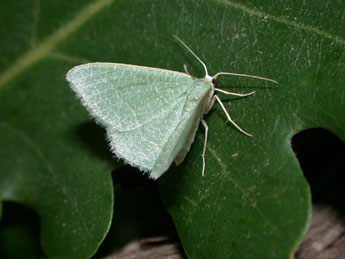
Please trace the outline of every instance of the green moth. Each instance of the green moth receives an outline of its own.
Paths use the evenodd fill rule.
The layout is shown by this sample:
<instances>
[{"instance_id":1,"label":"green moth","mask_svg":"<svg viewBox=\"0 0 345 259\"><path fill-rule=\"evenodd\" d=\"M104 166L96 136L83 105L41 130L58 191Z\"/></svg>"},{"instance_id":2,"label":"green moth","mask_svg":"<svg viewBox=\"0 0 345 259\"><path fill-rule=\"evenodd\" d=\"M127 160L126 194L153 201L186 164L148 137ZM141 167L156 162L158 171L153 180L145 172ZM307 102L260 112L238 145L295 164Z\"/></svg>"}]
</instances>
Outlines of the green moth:
<instances>
[{"instance_id":1,"label":"green moth","mask_svg":"<svg viewBox=\"0 0 345 259\"><path fill-rule=\"evenodd\" d=\"M218 75L231 75L256 78L277 83L273 80L261 77L234 73L220 72L213 76L209 76L206 65L184 42L174 35L177 40L193 54L205 69L205 77L200 79L195 78L189 75L185 65L185 73L156 68L115 63L91 63L77 66L68 71L66 79L83 104L98 123L105 127L112 152L119 158L147 173L150 178L157 179L168 169L173 161L178 165L183 161L194 140L200 120L205 128L205 141L202 156L203 163L202 176L205 171L205 156L208 132L208 127L203 117L212 107L216 100L220 104L228 119L238 130L247 135L251 136L237 125L232 119L219 98L215 93L217 91L227 95L246 96L254 94L255 92L244 94L233 93L216 88Z\"/></svg>"}]
</instances>

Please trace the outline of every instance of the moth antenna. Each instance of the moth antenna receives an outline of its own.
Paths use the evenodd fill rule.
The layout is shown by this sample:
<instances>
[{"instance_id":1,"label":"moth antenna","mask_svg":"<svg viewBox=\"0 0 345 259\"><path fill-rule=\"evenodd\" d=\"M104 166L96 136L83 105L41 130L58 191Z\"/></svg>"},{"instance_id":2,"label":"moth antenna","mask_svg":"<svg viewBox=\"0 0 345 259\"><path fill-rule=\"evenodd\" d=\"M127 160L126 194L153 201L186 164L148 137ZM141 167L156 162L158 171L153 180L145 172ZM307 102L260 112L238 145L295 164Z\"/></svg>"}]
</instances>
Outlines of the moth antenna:
<instances>
[{"instance_id":1,"label":"moth antenna","mask_svg":"<svg viewBox=\"0 0 345 259\"><path fill-rule=\"evenodd\" d=\"M258 79L272 82L278 84L278 82L272 79L256 76L252 75L242 74L226 72L218 72L217 74L212 77L216 79L219 75L229 75L242 77L246 77Z\"/></svg>"},{"instance_id":2,"label":"moth antenna","mask_svg":"<svg viewBox=\"0 0 345 259\"><path fill-rule=\"evenodd\" d=\"M206 75L205 76L206 78L210 78L210 76L209 76L207 68L204 62L189 48L178 36L173 34L172 36L177 40L192 54L203 66L205 70Z\"/></svg>"}]
</instances>

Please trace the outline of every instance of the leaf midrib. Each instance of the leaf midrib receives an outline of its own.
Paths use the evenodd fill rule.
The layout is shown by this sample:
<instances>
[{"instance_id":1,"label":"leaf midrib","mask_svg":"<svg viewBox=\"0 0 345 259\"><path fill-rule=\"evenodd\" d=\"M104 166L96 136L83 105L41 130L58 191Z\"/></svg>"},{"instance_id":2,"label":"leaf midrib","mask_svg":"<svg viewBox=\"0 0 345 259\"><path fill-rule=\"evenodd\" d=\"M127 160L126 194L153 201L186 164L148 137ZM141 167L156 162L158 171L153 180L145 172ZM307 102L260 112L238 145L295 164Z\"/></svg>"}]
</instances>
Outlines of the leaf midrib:
<instances>
[{"instance_id":1,"label":"leaf midrib","mask_svg":"<svg viewBox=\"0 0 345 259\"><path fill-rule=\"evenodd\" d=\"M32 65L47 56L59 43L65 39L86 22L94 15L113 2L115 0L98 0L83 8L80 12L75 15L74 18L59 28L47 38L43 41L38 46L31 49L25 54L21 57L9 68L0 75L0 89L13 79L24 70L31 65Z\"/></svg>"},{"instance_id":2,"label":"leaf midrib","mask_svg":"<svg viewBox=\"0 0 345 259\"><path fill-rule=\"evenodd\" d=\"M300 30L303 30L320 36L331 40L338 44L345 46L345 39L341 38L341 37L321 30L315 27L301 23L294 22L284 18L275 16L267 13L252 9L245 5L230 1L220 0L215 0L223 4L227 5L231 7L247 13L252 16L254 16L267 19L267 20L271 20L278 23L288 25Z\"/></svg>"}]
</instances>

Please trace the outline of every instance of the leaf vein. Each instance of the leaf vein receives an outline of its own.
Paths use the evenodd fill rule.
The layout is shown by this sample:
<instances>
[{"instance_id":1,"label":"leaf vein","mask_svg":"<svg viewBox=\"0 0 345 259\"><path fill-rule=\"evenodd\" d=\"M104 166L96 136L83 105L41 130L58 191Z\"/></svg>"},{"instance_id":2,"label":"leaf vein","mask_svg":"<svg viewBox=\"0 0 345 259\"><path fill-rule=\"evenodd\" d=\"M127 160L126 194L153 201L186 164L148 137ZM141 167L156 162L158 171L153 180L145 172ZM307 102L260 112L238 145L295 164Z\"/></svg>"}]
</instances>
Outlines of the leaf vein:
<instances>
[{"instance_id":1,"label":"leaf vein","mask_svg":"<svg viewBox=\"0 0 345 259\"><path fill-rule=\"evenodd\" d=\"M28 67L34 64L49 55L52 49L54 49L59 43L65 39L70 35L77 29L86 22L94 15L105 7L113 2L113 0L98 0L88 5L77 14L74 18L64 25L59 28L35 48L33 48L26 53L22 56L10 67L0 75L0 89Z\"/></svg>"},{"instance_id":2,"label":"leaf vein","mask_svg":"<svg viewBox=\"0 0 345 259\"><path fill-rule=\"evenodd\" d=\"M332 40L338 44L345 46L345 39L341 38L341 37L321 30L317 28L312 26L299 23L280 17L279 17L269 14L256 10L252 9L245 5L229 1L219 0L218 1L218 2L223 3L229 5L229 6L247 13L250 15L259 17L269 19L276 22L294 27L300 30L302 30L316 34L328 39Z\"/></svg>"},{"instance_id":3,"label":"leaf vein","mask_svg":"<svg viewBox=\"0 0 345 259\"><path fill-rule=\"evenodd\" d=\"M220 157L217 154L217 153L214 148L212 148L209 143L207 146L207 150L209 151L221 168L222 175L228 180L237 188L238 188L243 195L247 200L250 205L256 210L262 219L275 231L277 231L277 227L268 219L260 209L251 202L251 200L255 200L250 198L249 194L244 189L235 179L228 174L228 170L226 165L222 162Z\"/></svg>"}]
</instances>

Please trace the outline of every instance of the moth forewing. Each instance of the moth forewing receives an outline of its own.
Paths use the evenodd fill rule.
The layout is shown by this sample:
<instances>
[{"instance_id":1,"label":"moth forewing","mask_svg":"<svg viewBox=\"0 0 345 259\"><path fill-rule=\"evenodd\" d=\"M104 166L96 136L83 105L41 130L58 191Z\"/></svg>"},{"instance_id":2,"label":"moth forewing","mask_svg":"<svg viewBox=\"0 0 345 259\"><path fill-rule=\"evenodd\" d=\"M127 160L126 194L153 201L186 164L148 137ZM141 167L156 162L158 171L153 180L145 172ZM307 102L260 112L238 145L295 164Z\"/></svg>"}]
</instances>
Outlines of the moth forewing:
<instances>
[{"instance_id":1,"label":"moth forewing","mask_svg":"<svg viewBox=\"0 0 345 259\"><path fill-rule=\"evenodd\" d=\"M177 165L181 164L189 151L191 146L194 141L195 137L197 131L201 120L207 112L208 111L212 101L212 99L214 95L214 87L212 83L213 82L211 82L205 78L201 79L194 79L197 80L204 85L206 90L202 96L198 101L197 105L195 109L195 116L191 124L188 135L187 134L185 142L184 144L179 152L176 157L175 160L176 165Z\"/></svg>"}]
</instances>

